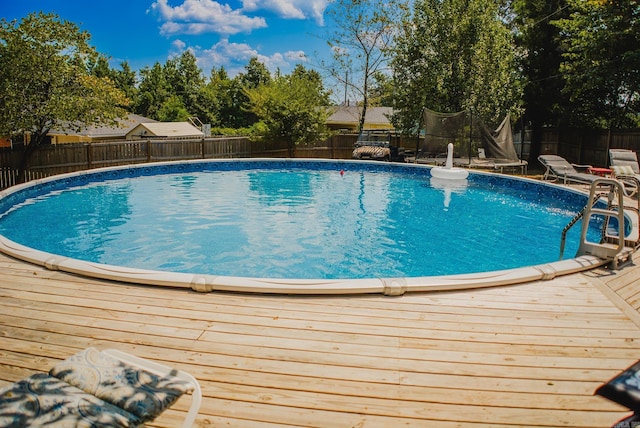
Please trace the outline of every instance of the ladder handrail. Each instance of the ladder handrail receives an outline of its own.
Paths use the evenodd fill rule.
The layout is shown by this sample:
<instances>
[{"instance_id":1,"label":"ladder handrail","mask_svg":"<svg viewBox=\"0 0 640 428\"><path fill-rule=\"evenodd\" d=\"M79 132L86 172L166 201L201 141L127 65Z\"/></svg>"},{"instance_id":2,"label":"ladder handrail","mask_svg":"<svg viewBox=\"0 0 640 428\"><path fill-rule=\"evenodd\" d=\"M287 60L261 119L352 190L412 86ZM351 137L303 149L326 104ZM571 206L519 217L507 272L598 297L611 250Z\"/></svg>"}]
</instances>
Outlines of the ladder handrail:
<instances>
[{"instance_id":1,"label":"ladder handrail","mask_svg":"<svg viewBox=\"0 0 640 428\"><path fill-rule=\"evenodd\" d=\"M614 258L625 249L625 223L624 202L625 188L620 181L610 178L598 178L591 183L588 201L584 208L572 218L562 231L560 251L560 260L563 256L566 242L566 236L568 232L578 221L582 219L582 225L578 255L595 254L607 258ZM602 230L602 240L598 243L593 243L586 240L592 215L605 217ZM607 235L607 227L611 217L618 219L618 231L617 236ZM604 197L608 198L606 208L595 207ZM617 246L612 248L611 240L617 240ZM608 191L603 193L601 190L604 186ZM609 239L607 246L605 238Z\"/></svg>"},{"instance_id":2,"label":"ladder handrail","mask_svg":"<svg viewBox=\"0 0 640 428\"><path fill-rule=\"evenodd\" d=\"M570 229L579 221L583 218L588 206L591 201L579 211L563 229L561 236L560 253L559 259L561 260L563 258L564 250L566 242L566 236ZM597 203L602 197L607 194L603 193L598 195L593 202L593 204Z\"/></svg>"},{"instance_id":3,"label":"ladder handrail","mask_svg":"<svg viewBox=\"0 0 640 428\"><path fill-rule=\"evenodd\" d=\"M592 213L602 215L606 217L618 217L618 246L617 251L619 252L624 249L624 226L625 222L624 211L624 196L625 192L622 183L616 180L608 178L600 178L593 181L590 191L590 198L595 197L595 190L600 183L610 186L610 192L608 196L608 209L600 209L592 207L588 210L590 215L586 218L589 220ZM586 236L588 229L589 221L583 222L581 238L582 243L586 243ZM610 210L616 195L612 194L615 188L618 198L617 210Z\"/></svg>"}]
</instances>

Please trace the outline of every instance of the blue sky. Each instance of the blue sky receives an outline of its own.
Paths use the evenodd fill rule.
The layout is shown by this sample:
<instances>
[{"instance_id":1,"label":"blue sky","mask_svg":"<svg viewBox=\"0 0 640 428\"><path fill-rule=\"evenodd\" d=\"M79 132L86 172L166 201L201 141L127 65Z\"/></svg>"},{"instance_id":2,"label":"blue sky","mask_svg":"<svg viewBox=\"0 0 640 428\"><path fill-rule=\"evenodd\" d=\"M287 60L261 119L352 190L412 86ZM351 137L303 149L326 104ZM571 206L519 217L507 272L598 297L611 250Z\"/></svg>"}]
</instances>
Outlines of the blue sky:
<instances>
[{"instance_id":1,"label":"blue sky","mask_svg":"<svg viewBox=\"0 0 640 428\"><path fill-rule=\"evenodd\" d=\"M207 79L212 67L224 66L231 76L242 70L252 57L258 57L272 72L279 68L284 73L289 73L298 62L314 69L320 58L327 58L330 54L327 44L323 15L330 0L219 0L114 0L90 2L86 0L0 0L0 17L10 21L18 20L32 12L54 12L63 19L71 21L91 34L91 44L101 53L110 58L111 65L116 68L125 60L135 71L158 62L164 64L168 58L190 49L196 55L200 67Z\"/></svg>"}]
</instances>

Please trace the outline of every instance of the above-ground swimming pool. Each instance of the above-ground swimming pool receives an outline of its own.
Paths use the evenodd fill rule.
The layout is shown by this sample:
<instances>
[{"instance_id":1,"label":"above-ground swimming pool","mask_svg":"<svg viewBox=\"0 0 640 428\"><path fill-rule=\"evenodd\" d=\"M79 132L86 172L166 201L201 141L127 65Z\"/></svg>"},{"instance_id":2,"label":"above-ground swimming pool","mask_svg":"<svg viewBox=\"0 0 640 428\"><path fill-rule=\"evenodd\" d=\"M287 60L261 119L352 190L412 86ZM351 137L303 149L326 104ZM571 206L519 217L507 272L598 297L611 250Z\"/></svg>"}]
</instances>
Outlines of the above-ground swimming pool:
<instances>
[{"instance_id":1,"label":"above-ground swimming pool","mask_svg":"<svg viewBox=\"0 0 640 428\"><path fill-rule=\"evenodd\" d=\"M478 172L470 174L467 180L444 180L431 177L429 166L355 161L285 160L250 159L164 163L86 171L21 185L0 193L0 251L54 269L112 279L148 284L187 286L199 291L232 290L267 292L334 293L375 292L398 295L407 291L489 286L549 278L602 264L601 260L589 256L559 261L561 231L586 202L585 194L531 180ZM579 227L569 235L565 254L574 255L578 247Z\"/></svg>"}]
</instances>

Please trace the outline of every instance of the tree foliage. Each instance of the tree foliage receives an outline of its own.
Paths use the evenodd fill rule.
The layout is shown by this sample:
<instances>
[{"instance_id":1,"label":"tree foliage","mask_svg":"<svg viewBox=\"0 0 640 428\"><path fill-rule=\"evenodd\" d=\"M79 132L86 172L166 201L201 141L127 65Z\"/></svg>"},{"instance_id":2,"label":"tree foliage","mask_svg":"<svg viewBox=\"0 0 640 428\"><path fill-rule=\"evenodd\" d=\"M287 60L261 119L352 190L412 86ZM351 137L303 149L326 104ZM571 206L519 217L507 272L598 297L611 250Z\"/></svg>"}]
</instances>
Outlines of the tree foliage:
<instances>
[{"instance_id":1,"label":"tree foliage","mask_svg":"<svg viewBox=\"0 0 640 428\"><path fill-rule=\"evenodd\" d=\"M117 89L110 77L100 77L90 72L98 60L98 54L89 43L89 34L80 30L74 23L62 20L56 14L32 13L19 22L0 20L0 93L3 97L0 112L0 134L13 136L22 133L30 133L30 139L22 161L19 180L24 179L23 174L33 151L44 142L49 131L55 126L78 129L85 125L104 124L116 124L117 119L127 114L122 107L129 104L123 92Z\"/></svg>"},{"instance_id":2,"label":"tree foliage","mask_svg":"<svg viewBox=\"0 0 640 428\"><path fill-rule=\"evenodd\" d=\"M501 10L499 2L495 0L416 0L412 12L404 16L395 45L394 54L391 64L393 72L396 103L396 113L393 120L397 128L406 132L415 131L420 122L422 108L427 107L435 111L450 112L472 109L489 123L496 124L508 113L516 111L519 107L521 90L515 64L515 52L512 32L499 15Z\"/></svg>"},{"instance_id":3,"label":"tree foliage","mask_svg":"<svg viewBox=\"0 0 640 428\"><path fill-rule=\"evenodd\" d=\"M192 116L198 117L202 121L209 124L214 118L214 113L210 110L207 97L204 90L205 80L201 70L198 66L196 57L191 51L187 50L177 57L168 60L164 66L164 71L168 85L171 89L172 96L164 102L176 107L176 99L179 99L186 113L181 120L183 121ZM169 106L162 106L166 110Z\"/></svg>"},{"instance_id":4,"label":"tree foliage","mask_svg":"<svg viewBox=\"0 0 640 428\"><path fill-rule=\"evenodd\" d=\"M552 19L560 19L568 13L566 0L513 0L512 5L514 17L513 21L518 49L518 64L524 83L523 97L524 113L524 123L532 129L532 139L530 149L530 159L536 159L540 149L541 134L544 127L561 125L564 107L567 105L566 96L563 92L564 80L560 71L560 65L562 61L562 51L558 28L552 24Z\"/></svg>"},{"instance_id":5,"label":"tree foliage","mask_svg":"<svg viewBox=\"0 0 640 428\"><path fill-rule=\"evenodd\" d=\"M168 101L171 96L173 91L168 82L162 65L158 61L151 67L147 66L140 70L140 81L138 89L138 95L134 104L134 112L143 116L158 120L160 112L164 103Z\"/></svg>"},{"instance_id":6,"label":"tree foliage","mask_svg":"<svg viewBox=\"0 0 640 428\"><path fill-rule=\"evenodd\" d=\"M141 79L134 109L136 113L159 121L183 121L194 116L204 123L211 123L216 121L216 113L212 106L211 93L206 89L206 82L201 70L198 66L196 57L189 51L185 51L180 56L171 58L163 65L156 63L152 68L146 67L141 70Z\"/></svg>"},{"instance_id":7,"label":"tree foliage","mask_svg":"<svg viewBox=\"0 0 640 428\"><path fill-rule=\"evenodd\" d=\"M137 76L126 61L120 64L120 69L114 69L110 67L108 58L101 54L100 54L95 64L90 67L92 74L99 78L107 78L111 80L117 88L121 90L129 101L135 100L137 96Z\"/></svg>"},{"instance_id":8,"label":"tree foliage","mask_svg":"<svg viewBox=\"0 0 640 428\"><path fill-rule=\"evenodd\" d=\"M238 79L231 79L228 75L223 66L218 69L212 69L210 79L206 86L207 97L211 100L210 105L216 112L216 121L211 123L215 126L233 128L242 128L249 122L246 118L247 114L242 108L242 104L246 102L246 98L242 91L242 87Z\"/></svg>"},{"instance_id":9,"label":"tree foliage","mask_svg":"<svg viewBox=\"0 0 640 428\"><path fill-rule=\"evenodd\" d=\"M568 0L571 11L570 16L554 21L560 30L561 39L565 48L560 70L565 80L564 92L568 96L569 108L565 113L570 119L572 125L602 128L630 126L640 126L640 3L636 0Z\"/></svg>"},{"instance_id":10,"label":"tree foliage","mask_svg":"<svg viewBox=\"0 0 640 428\"><path fill-rule=\"evenodd\" d=\"M259 61L257 57L252 57L249 62L245 67L244 72L240 73L237 77L240 84L243 87L251 89L269 83L271 80L271 74L265 65Z\"/></svg>"},{"instance_id":11,"label":"tree foliage","mask_svg":"<svg viewBox=\"0 0 640 428\"><path fill-rule=\"evenodd\" d=\"M289 75L279 75L265 83L261 84L254 88L245 88L245 92L249 100L250 108L264 124L264 138L269 141L286 142L288 146L291 157L296 145L314 142L328 137L328 130L326 126L326 120L329 114L329 95L323 88L321 76L316 72L307 70L300 65Z\"/></svg>"},{"instance_id":12,"label":"tree foliage","mask_svg":"<svg viewBox=\"0 0 640 428\"><path fill-rule=\"evenodd\" d=\"M257 122L258 118L249 105L249 99L244 89L252 89L269 83L272 78L266 66L255 57L250 60L242 72L233 78L229 77L224 67L212 69L208 80L203 76L202 71L198 66L196 57L188 50L181 55L170 59L164 65L157 63L152 67L145 67L140 72L140 81L134 106L135 113L160 121L183 121L195 116L203 123L211 124L213 128L236 129L248 129Z\"/></svg>"}]
</instances>

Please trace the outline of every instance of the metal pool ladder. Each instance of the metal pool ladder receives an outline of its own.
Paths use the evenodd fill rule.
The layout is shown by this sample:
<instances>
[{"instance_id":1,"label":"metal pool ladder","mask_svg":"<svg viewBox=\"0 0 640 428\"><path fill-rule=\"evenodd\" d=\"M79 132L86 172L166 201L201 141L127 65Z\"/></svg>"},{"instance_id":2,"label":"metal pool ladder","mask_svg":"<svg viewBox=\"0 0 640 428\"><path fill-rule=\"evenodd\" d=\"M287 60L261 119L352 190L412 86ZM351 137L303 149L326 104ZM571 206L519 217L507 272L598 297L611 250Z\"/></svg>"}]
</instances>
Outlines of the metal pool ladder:
<instances>
[{"instance_id":1,"label":"metal pool ladder","mask_svg":"<svg viewBox=\"0 0 640 428\"><path fill-rule=\"evenodd\" d=\"M623 182L610 178L598 178L591 184L590 189L588 203L570 222L563 230L561 243L560 260L563 256L567 232L580 220L582 220L581 236L577 256L592 255L611 262L612 268L617 269L620 264L631 261L633 253L640 245L640 199L636 198L637 207L625 206L624 199L626 193ZM594 220L602 222L600 242L593 242L586 239L590 224Z\"/></svg>"}]
</instances>

